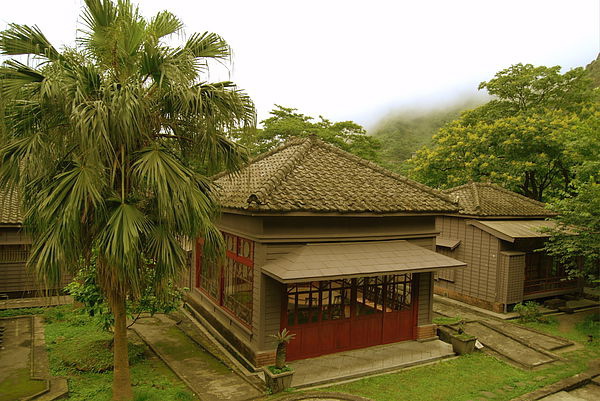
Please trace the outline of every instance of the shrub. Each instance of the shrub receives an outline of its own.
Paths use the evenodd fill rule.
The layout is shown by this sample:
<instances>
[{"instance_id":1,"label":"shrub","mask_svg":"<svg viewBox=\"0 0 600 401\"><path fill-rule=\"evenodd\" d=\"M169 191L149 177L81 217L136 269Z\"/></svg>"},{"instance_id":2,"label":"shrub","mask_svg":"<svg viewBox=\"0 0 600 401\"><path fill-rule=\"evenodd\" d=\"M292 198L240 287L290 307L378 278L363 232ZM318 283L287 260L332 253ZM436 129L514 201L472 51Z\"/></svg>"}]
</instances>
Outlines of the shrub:
<instances>
[{"instance_id":1,"label":"shrub","mask_svg":"<svg viewBox=\"0 0 600 401\"><path fill-rule=\"evenodd\" d=\"M540 305L533 301L529 301L524 303L519 303L515 305L513 310L519 314L519 320L522 322L533 322L546 323L549 321L544 316L540 310Z\"/></svg>"}]
</instances>

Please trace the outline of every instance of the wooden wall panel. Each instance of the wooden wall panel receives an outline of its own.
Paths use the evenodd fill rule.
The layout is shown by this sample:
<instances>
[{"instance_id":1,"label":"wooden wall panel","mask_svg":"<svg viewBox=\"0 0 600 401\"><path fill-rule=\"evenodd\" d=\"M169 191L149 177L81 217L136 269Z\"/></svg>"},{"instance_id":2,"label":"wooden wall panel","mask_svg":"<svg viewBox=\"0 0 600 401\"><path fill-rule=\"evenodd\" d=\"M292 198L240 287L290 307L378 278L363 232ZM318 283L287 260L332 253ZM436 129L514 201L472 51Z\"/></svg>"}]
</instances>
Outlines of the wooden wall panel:
<instances>
[{"instance_id":1,"label":"wooden wall panel","mask_svg":"<svg viewBox=\"0 0 600 401\"><path fill-rule=\"evenodd\" d=\"M500 245L500 240L481 230L466 223L467 219L447 216L441 216L436 219L436 228L439 232L441 237L461 240L461 244L452 251L440 247L437 252L467 263L467 269L455 269L453 281L437 279L435 285L440 289L446 288L452 291L491 302L497 301L497 280Z\"/></svg>"}]
</instances>

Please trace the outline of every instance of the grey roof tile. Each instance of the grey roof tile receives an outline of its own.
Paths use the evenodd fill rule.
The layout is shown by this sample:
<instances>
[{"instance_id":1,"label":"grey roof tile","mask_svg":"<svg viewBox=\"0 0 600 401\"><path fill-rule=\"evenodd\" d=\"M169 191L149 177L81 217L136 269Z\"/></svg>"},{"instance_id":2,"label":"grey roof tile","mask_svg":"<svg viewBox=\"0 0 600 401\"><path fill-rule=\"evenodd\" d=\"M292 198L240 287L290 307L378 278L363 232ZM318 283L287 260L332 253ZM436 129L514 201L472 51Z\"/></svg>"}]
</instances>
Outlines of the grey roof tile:
<instances>
[{"instance_id":1,"label":"grey roof tile","mask_svg":"<svg viewBox=\"0 0 600 401\"><path fill-rule=\"evenodd\" d=\"M255 159L238 173L217 175L214 180L222 207L255 211L296 212L379 213L383 214L405 212L412 213L457 211L457 205L447 196L438 191L387 170L315 138L294 139L279 147Z\"/></svg>"},{"instance_id":2,"label":"grey roof tile","mask_svg":"<svg viewBox=\"0 0 600 401\"><path fill-rule=\"evenodd\" d=\"M22 224L23 218L20 208L20 201L18 193L14 190L0 189L0 224Z\"/></svg>"},{"instance_id":3,"label":"grey roof tile","mask_svg":"<svg viewBox=\"0 0 600 401\"><path fill-rule=\"evenodd\" d=\"M506 216L533 217L531 216L544 217L555 216L556 214L546 208L544 203L534 200L491 183L473 183L475 182L442 191L454 200L458 202L460 209L459 214L482 216Z\"/></svg>"}]
</instances>

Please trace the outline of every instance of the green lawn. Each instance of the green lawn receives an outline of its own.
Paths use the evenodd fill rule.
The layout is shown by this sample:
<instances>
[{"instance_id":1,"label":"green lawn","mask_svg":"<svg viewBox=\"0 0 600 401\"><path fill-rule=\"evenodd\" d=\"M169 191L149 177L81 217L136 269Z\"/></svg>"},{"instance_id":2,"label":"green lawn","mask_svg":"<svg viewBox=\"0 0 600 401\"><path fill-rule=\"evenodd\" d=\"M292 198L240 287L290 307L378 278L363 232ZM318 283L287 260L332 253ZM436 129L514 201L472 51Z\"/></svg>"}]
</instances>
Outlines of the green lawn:
<instances>
[{"instance_id":1,"label":"green lawn","mask_svg":"<svg viewBox=\"0 0 600 401\"><path fill-rule=\"evenodd\" d=\"M67 377L69 384L70 395L68 401L111 401L112 371L103 371L112 358L110 349L102 346L111 338L111 334L101 330L94 320L73 310L70 305L35 311L44 312L46 343L49 353L51 371L53 375ZM134 387L135 401L191 401L196 399L188 389L161 360L156 357L143 343L134 337L130 337L130 342L136 344L129 350L134 362L131 368L132 380ZM92 370L81 372L75 366ZM99 370L104 372L98 373L93 370Z\"/></svg>"},{"instance_id":2,"label":"green lawn","mask_svg":"<svg viewBox=\"0 0 600 401\"><path fill-rule=\"evenodd\" d=\"M548 324L530 323L525 325L553 335L565 337L582 345L579 349L561 354L566 360L535 371L522 370L483 353L476 353L435 364L407 370L397 373L368 378L345 384L324 388L325 391L343 392L367 397L379 401L395 401L408 400L412 401L443 400L457 401L492 397L497 401L508 400L586 370L590 360L600 357L600 326L582 314L580 321L573 322L565 328L557 319L552 319ZM588 342L590 332L597 336L592 342Z\"/></svg>"}]
</instances>

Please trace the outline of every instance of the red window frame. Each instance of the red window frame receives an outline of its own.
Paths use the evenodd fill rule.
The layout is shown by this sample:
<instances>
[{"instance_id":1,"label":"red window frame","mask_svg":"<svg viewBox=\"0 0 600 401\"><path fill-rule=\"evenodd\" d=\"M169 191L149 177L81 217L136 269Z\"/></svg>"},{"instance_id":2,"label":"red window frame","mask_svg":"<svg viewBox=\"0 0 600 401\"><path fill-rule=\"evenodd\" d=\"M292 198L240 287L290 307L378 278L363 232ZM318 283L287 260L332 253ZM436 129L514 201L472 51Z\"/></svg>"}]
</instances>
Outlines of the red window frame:
<instances>
[{"instance_id":1,"label":"red window frame","mask_svg":"<svg viewBox=\"0 0 600 401\"><path fill-rule=\"evenodd\" d=\"M197 257L196 262L196 288L238 321L245 326L251 328L251 324L253 309L252 304L253 300L254 270L254 241L225 232L222 232L227 247L226 254L226 258L245 266L251 269L249 274L251 278L250 283L252 295L250 305L250 322L244 320L233 311L225 305L225 269L228 265L226 262L218 266L218 278L217 297L213 296L207 289L202 286L202 249L204 244L204 240L199 238L196 243L196 253Z\"/></svg>"}]
</instances>

